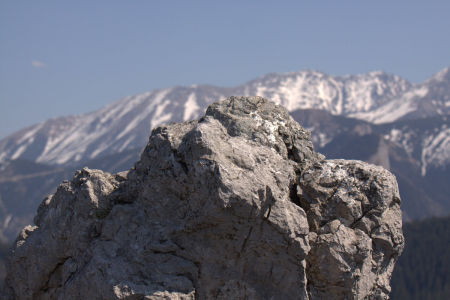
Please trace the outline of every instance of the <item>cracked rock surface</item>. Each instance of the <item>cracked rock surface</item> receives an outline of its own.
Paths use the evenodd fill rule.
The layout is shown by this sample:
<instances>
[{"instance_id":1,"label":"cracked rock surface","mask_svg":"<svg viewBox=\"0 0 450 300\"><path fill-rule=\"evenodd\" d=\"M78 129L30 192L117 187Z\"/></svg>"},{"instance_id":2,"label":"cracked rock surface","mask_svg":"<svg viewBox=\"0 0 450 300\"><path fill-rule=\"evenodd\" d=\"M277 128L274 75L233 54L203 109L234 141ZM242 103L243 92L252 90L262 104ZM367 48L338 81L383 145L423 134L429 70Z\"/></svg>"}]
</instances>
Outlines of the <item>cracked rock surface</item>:
<instances>
[{"instance_id":1,"label":"cracked rock surface","mask_svg":"<svg viewBox=\"0 0 450 300\"><path fill-rule=\"evenodd\" d=\"M292 119L284 108L260 97L232 97L211 105L201 120L158 127L152 131L148 144L134 168L127 172L111 174L97 170L84 169L76 173L72 181L62 182L55 194L42 201L35 218L35 226L25 227L17 239L8 262L4 298L13 299L388 299L390 278L394 265L404 246L398 188L394 176L384 169L358 161L328 160L314 151L308 132Z\"/></svg>"}]
</instances>

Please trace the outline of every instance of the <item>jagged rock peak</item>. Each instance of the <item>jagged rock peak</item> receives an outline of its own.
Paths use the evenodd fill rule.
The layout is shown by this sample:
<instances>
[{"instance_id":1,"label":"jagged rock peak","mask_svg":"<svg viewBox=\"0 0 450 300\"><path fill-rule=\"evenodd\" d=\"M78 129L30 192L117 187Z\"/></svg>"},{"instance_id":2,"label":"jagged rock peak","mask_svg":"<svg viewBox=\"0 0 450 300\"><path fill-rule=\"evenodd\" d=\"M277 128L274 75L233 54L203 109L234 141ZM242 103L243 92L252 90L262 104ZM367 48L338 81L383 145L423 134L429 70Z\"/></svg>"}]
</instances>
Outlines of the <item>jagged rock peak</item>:
<instances>
[{"instance_id":1,"label":"jagged rock peak","mask_svg":"<svg viewBox=\"0 0 450 300\"><path fill-rule=\"evenodd\" d=\"M45 199L39 207L34 226L28 226L19 235L9 261L4 299L321 299L387 299L390 290L389 281L393 267L404 246L398 189L394 176L384 169L358 161L328 160L314 152L308 132L292 119L284 108L260 97L231 97L211 105L201 120L162 126L154 129L139 162L130 171L114 175L97 170L84 169L76 173L73 180L62 183L55 194Z\"/></svg>"}]
</instances>

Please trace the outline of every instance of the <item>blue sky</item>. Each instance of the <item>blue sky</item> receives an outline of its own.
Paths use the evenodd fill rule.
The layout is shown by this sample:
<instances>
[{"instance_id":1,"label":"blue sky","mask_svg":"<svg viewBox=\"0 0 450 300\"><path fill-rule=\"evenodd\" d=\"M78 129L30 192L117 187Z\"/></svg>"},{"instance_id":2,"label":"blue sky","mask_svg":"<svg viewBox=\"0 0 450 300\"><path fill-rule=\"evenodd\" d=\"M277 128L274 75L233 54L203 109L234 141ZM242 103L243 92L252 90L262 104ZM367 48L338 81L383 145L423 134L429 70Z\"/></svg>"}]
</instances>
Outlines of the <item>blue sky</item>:
<instances>
[{"instance_id":1,"label":"blue sky","mask_svg":"<svg viewBox=\"0 0 450 300\"><path fill-rule=\"evenodd\" d=\"M377 70L382 70L399 75L414 82L422 81L450 64L450 1L111 1L4 1L0 2L0 138L26 126L54 117L90 112L122 97L147 91L176 85L209 84L223 86L237 85L267 73L314 69L335 75L354 74Z\"/></svg>"}]
</instances>

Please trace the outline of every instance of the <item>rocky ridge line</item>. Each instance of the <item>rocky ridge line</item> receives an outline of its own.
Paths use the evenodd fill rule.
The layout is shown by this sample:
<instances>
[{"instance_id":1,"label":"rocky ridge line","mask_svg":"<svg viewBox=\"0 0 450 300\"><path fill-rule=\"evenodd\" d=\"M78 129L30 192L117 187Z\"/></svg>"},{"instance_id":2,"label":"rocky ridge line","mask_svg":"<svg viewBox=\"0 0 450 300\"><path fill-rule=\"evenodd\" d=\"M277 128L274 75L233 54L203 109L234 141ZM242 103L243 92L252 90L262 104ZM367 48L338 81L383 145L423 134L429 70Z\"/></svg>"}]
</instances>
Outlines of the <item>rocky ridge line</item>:
<instances>
[{"instance_id":1,"label":"rocky ridge line","mask_svg":"<svg viewBox=\"0 0 450 300\"><path fill-rule=\"evenodd\" d=\"M158 127L152 131L148 144L132 171L113 175L99 170L84 169L76 173L74 179L62 183L56 193L43 201L35 218L35 226L26 227L18 238L8 263L5 295L6 299L76 299L83 298L122 299L388 299L390 278L394 265L404 246L398 189L394 176L382 168L357 161L328 160L314 151L308 132L291 118L286 109L260 97L231 97L226 100L212 104L200 120Z\"/></svg>"}]
</instances>

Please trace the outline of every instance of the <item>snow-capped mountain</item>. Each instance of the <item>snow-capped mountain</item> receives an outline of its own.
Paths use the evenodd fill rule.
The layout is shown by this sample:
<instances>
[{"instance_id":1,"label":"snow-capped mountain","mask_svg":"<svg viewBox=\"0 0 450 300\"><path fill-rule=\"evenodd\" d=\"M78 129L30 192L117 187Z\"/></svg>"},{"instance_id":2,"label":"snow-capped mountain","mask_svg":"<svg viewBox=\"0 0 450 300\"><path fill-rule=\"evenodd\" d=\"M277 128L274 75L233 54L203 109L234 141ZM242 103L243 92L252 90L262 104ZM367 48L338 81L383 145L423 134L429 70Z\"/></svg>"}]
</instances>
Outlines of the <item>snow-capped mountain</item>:
<instances>
[{"instance_id":1,"label":"snow-capped mountain","mask_svg":"<svg viewBox=\"0 0 450 300\"><path fill-rule=\"evenodd\" d=\"M208 86L177 87L151 91L147 93L128 97L115 102L97 111L83 115L52 119L19 131L0 141L0 162L12 159L26 159L40 163L55 164L72 164L94 158L144 146L152 128L163 123L183 121L196 118L203 113L208 104L231 95L258 95L271 99L293 111L297 109L321 109L336 115L352 117L378 124L404 119L421 118L437 115L448 115L450 108L450 69L446 68L422 84L412 84L399 77L381 72L372 72L365 74L340 77L331 76L317 71L304 71L280 74L270 74L234 88L224 88ZM437 135L439 141L424 140L423 143L431 146L442 145L438 159L428 152L424 153L423 165L425 169L432 161L448 163L448 130L444 128ZM402 130L402 134L393 132L389 139L403 145L407 145L408 134Z\"/></svg>"}]
</instances>

